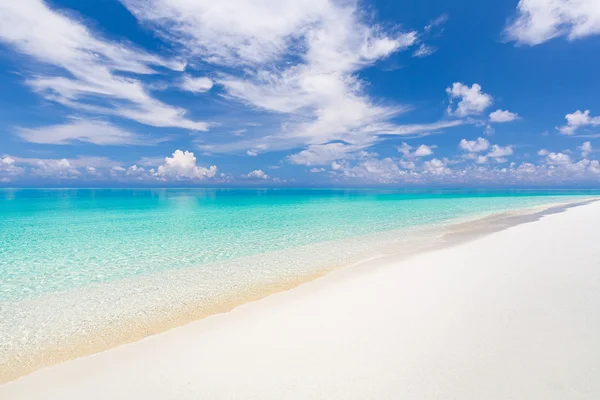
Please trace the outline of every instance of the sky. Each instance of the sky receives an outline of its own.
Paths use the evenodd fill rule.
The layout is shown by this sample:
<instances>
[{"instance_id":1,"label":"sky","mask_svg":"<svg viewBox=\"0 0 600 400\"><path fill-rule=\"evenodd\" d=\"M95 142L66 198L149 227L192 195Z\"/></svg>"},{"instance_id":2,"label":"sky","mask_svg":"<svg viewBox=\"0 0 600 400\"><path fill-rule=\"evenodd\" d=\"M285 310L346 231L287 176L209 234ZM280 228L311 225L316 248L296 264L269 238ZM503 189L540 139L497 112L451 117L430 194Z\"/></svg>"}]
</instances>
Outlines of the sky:
<instances>
[{"instance_id":1,"label":"sky","mask_svg":"<svg viewBox=\"0 0 600 400\"><path fill-rule=\"evenodd\" d=\"M0 186L87 186L96 187L151 186L257 186L528 187L600 187L600 2L596 0L421 0L302 0L21 0L0 2Z\"/></svg>"}]
</instances>

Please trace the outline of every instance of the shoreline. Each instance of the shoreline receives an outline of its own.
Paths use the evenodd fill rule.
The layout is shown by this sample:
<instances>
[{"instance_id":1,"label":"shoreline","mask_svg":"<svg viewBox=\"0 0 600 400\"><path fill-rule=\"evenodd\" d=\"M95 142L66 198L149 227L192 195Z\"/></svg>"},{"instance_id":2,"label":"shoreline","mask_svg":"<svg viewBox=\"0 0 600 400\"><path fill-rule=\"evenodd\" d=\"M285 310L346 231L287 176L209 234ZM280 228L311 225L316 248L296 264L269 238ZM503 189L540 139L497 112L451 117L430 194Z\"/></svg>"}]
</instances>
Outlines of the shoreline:
<instances>
[{"instance_id":1,"label":"shoreline","mask_svg":"<svg viewBox=\"0 0 600 400\"><path fill-rule=\"evenodd\" d=\"M275 398L298 399L365 399L441 399L458 398L467 400L520 398L552 400L597 398L600 394L600 361L596 356L600 348L597 338L600 333L600 273L597 262L600 257L594 234L600 219L600 202L548 215L533 223L525 223L450 247L423 253L400 261L380 259L338 270L324 278L205 319L97 354L50 367L0 386L0 397L14 399L167 399L254 399Z\"/></svg>"},{"instance_id":2,"label":"shoreline","mask_svg":"<svg viewBox=\"0 0 600 400\"><path fill-rule=\"evenodd\" d=\"M105 328L101 328L87 334L67 338L69 342L67 347L59 342L54 348L47 349L41 354L34 355L28 359L19 350L12 356L5 357L5 361L0 363L4 374L0 374L0 383L10 382L42 368L105 351L152 336L159 335L174 328L181 327L210 316L223 314L243 305L257 301L274 294L296 288L336 271L359 267L366 268L365 265L373 262L380 263L391 260L399 262L420 254L457 245L521 224L537 220L553 212L562 212L567 209L597 201L596 197L557 203L552 203L517 210L505 211L482 217L477 217L463 221L455 221L443 227L444 232L436 239L430 235L419 246L401 250L396 247L391 253L385 254L386 246L382 246L383 253L376 256L334 265L320 270L289 276L284 279L277 277L270 282L259 285L255 284L241 290L236 294L223 294L221 298L203 299L182 303L179 299L173 307L153 311L152 317L146 313L139 315L128 315L120 320L113 321ZM187 271L180 271L185 280ZM121 301L129 300L125 294ZM21 365L15 367L17 358ZM119 283L126 286L129 282Z\"/></svg>"}]
</instances>

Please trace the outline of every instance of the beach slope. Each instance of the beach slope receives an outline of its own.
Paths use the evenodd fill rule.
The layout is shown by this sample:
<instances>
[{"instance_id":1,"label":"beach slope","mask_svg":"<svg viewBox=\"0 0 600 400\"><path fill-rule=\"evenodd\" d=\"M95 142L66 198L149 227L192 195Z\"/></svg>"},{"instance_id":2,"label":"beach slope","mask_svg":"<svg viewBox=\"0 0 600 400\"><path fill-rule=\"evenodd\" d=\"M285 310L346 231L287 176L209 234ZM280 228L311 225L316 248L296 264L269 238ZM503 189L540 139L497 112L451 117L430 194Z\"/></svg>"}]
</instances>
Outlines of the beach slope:
<instances>
[{"instance_id":1,"label":"beach slope","mask_svg":"<svg viewBox=\"0 0 600 400\"><path fill-rule=\"evenodd\" d=\"M318 280L218 315L95 355L53 366L0 386L0 399L442 399L600 399L600 246L597 239L600 222L600 202L593 202L451 247L420 254L404 260L382 259L344 269Z\"/></svg>"}]
</instances>

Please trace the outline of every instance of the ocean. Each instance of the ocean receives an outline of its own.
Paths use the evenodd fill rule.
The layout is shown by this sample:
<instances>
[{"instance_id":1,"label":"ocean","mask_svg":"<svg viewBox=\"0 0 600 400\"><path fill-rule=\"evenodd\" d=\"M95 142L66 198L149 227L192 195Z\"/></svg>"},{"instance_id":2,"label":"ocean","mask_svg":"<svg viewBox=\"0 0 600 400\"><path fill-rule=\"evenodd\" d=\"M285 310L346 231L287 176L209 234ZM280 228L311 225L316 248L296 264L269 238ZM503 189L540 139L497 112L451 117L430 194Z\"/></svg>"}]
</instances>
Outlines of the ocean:
<instances>
[{"instance_id":1,"label":"ocean","mask_svg":"<svg viewBox=\"0 0 600 400\"><path fill-rule=\"evenodd\" d=\"M0 382L52 363L101 350L212 314L225 311L237 305L315 278L340 267L379 256L412 251L439 243L453 224L503 212L598 195L596 191L479 191L441 190L437 191L330 189L2 189L0 195L0 370L10 371L0 378Z\"/></svg>"}]
</instances>

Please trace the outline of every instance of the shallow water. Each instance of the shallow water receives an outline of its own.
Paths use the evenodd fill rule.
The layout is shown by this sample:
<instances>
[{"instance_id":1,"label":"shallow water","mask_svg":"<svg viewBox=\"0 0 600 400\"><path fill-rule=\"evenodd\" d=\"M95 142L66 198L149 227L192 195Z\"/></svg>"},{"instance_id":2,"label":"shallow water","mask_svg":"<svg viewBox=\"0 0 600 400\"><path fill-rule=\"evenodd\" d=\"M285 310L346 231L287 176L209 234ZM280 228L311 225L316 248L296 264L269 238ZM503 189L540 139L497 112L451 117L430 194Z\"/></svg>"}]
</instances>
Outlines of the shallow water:
<instances>
[{"instance_id":1,"label":"shallow water","mask_svg":"<svg viewBox=\"0 0 600 400\"><path fill-rule=\"evenodd\" d=\"M22 299L155 272L192 266L206 266L228 260L316 243L429 224L443 223L457 218L540 204L587 192L405 192L361 190L131 190L65 189L61 190L0 190L0 301Z\"/></svg>"},{"instance_id":2,"label":"shallow water","mask_svg":"<svg viewBox=\"0 0 600 400\"><path fill-rule=\"evenodd\" d=\"M459 221L482 217L504 211L572 200L598 194L590 191L509 191L474 192L454 191L419 192L368 190L241 190L178 189L149 190L66 189L62 190L0 190L0 370L10 371L0 378L0 382L49 364L112 347L208 315L289 287L362 259L417 249L436 244L445 228Z\"/></svg>"}]
</instances>

